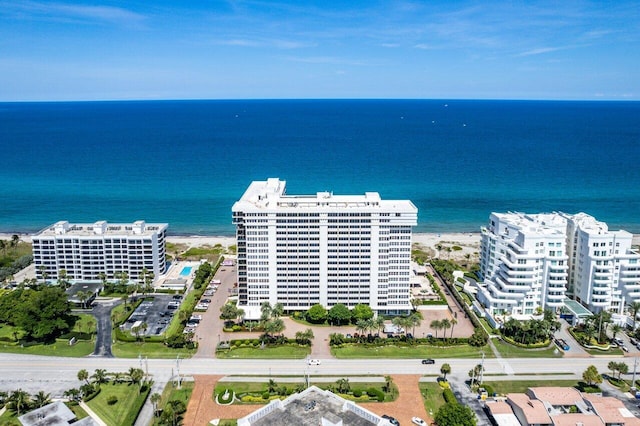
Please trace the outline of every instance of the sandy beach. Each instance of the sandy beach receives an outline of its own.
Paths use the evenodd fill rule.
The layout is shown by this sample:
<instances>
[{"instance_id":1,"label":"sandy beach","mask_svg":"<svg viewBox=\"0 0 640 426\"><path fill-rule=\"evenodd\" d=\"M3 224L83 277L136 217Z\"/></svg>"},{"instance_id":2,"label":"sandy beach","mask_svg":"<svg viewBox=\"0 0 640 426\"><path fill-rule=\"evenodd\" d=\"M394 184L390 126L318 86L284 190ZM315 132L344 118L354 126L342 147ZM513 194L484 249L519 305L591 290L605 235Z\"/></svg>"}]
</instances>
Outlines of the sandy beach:
<instances>
[{"instance_id":1,"label":"sandy beach","mask_svg":"<svg viewBox=\"0 0 640 426\"><path fill-rule=\"evenodd\" d=\"M417 233L413 234L413 243L419 245L419 248L426 251L433 250L432 254L436 257L442 257L453 260L460 260L466 258L472 260L477 260L480 247L481 235L478 231L477 233ZM168 235L167 242L174 244L179 244L187 248L196 247L221 245L226 248L236 244L235 237L229 236L174 236ZM31 236L27 234L17 234L22 241L31 243ZM0 233L0 239L11 240L13 234L5 233ZM633 245L640 245L640 234L635 234L633 240ZM456 250L450 249L454 246L457 246Z\"/></svg>"}]
</instances>

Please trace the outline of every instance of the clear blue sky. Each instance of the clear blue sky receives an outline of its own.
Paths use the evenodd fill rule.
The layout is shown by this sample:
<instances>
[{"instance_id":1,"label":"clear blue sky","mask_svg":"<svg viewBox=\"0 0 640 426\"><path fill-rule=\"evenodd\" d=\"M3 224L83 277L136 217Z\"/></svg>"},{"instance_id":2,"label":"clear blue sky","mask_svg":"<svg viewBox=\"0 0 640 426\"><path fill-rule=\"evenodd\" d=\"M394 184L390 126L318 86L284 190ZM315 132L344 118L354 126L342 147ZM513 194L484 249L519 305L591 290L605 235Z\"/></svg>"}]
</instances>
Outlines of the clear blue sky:
<instances>
[{"instance_id":1,"label":"clear blue sky","mask_svg":"<svg viewBox=\"0 0 640 426\"><path fill-rule=\"evenodd\" d=\"M584 1L558 0L546 2L374 1L203 1L191 0L77 1L0 0L0 101L29 100L307 98L614 99L640 100L640 3L636 1Z\"/></svg>"}]
</instances>

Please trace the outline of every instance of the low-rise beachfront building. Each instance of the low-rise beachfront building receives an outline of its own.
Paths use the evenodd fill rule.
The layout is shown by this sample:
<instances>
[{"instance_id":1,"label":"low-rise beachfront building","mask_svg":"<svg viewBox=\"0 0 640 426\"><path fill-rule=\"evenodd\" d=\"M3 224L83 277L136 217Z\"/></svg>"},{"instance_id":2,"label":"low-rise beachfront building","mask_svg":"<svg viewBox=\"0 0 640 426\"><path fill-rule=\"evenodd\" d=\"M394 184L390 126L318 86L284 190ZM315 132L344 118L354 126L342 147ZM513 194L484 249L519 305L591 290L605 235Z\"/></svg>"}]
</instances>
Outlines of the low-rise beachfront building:
<instances>
[{"instance_id":1,"label":"low-rise beachfront building","mask_svg":"<svg viewBox=\"0 0 640 426\"><path fill-rule=\"evenodd\" d=\"M482 229L480 260L481 282L478 286L478 299L490 315L533 315L537 308L556 310L563 306L566 297L571 297L594 313L603 310L622 315L630 304L640 300L640 254L631 249L633 235L625 231L609 231L607 225L584 213L571 215L563 213L539 214L509 213L491 213L488 226Z\"/></svg>"},{"instance_id":2,"label":"low-rise beachfront building","mask_svg":"<svg viewBox=\"0 0 640 426\"><path fill-rule=\"evenodd\" d=\"M128 224L115 224L99 221L92 224L71 224L66 221L60 221L32 235L34 261L37 280L56 280L63 278L72 281L95 281L104 278L108 280L118 279L121 273L125 272L130 280L139 281L144 273L153 273L156 278L166 271L165 253L167 224L147 224L143 220Z\"/></svg>"},{"instance_id":3,"label":"low-rise beachfront building","mask_svg":"<svg viewBox=\"0 0 640 426\"><path fill-rule=\"evenodd\" d=\"M232 206L233 222L236 226L237 248L237 273L239 306L244 309L247 318L259 317L262 302L281 303L286 311L305 310L318 303L328 308L340 303L352 307L358 304L367 304L375 311L383 313L402 313L410 310L410 270L412 229L417 223L417 208L409 200L382 200L377 192L368 192L363 195L335 195L330 192L319 192L314 195L286 195L285 190L286 182L273 177L265 181L253 181L242 197Z\"/></svg>"},{"instance_id":4,"label":"low-rise beachfront building","mask_svg":"<svg viewBox=\"0 0 640 426\"><path fill-rule=\"evenodd\" d=\"M480 260L481 274L484 282L479 286L477 297L491 316L503 315L532 316L539 308L555 310L561 307L565 298L568 265L565 244L564 220L558 216L549 214L533 215L518 213L491 213L488 227L482 229Z\"/></svg>"},{"instance_id":5,"label":"low-rise beachfront building","mask_svg":"<svg viewBox=\"0 0 640 426\"><path fill-rule=\"evenodd\" d=\"M501 426L574 426L578 425L587 426L640 426L640 420L629 411L621 401L613 397L605 397L593 394L582 393L573 388L563 387L535 387L528 389L526 393L513 393L507 394L504 400L493 400L485 402L485 406L493 424Z\"/></svg>"}]
</instances>

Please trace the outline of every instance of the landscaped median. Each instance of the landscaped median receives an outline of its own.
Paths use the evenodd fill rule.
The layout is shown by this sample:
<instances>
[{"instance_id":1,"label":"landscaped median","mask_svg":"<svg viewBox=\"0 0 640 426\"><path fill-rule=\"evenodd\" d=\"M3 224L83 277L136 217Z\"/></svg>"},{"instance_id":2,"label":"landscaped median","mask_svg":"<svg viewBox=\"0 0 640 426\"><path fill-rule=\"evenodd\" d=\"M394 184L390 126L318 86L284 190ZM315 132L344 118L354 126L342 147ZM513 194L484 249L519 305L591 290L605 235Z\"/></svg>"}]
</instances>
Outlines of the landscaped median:
<instances>
[{"instance_id":1,"label":"landscaped median","mask_svg":"<svg viewBox=\"0 0 640 426\"><path fill-rule=\"evenodd\" d=\"M265 341L264 339L244 339L232 340L229 342L221 342L216 349L216 358L263 359L302 359L308 356L311 352L311 348L309 344L301 344L295 339L289 339L284 337L280 337L274 340Z\"/></svg>"},{"instance_id":2,"label":"landscaped median","mask_svg":"<svg viewBox=\"0 0 640 426\"><path fill-rule=\"evenodd\" d=\"M266 404L275 399L283 399L294 393L302 391L308 387L302 378L297 382L290 382L285 383L276 378L266 381L246 382L221 380L217 383L212 396L215 402L222 405L235 404ZM358 403L367 402L392 402L398 397L398 391L391 378L381 376L377 382L374 378L351 378L338 378L334 381L313 381L309 383L325 390L329 390L344 398Z\"/></svg>"},{"instance_id":3,"label":"landscaped median","mask_svg":"<svg viewBox=\"0 0 640 426\"><path fill-rule=\"evenodd\" d=\"M398 338L372 338L365 342L359 341L354 338L346 338L340 334L332 334L330 342L332 355L338 358L429 358L441 356L445 349L447 358L478 358L484 353L486 357L493 357L493 353L489 348L472 346L467 343L468 339L437 339L433 338L413 339L404 337Z\"/></svg>"}]
</instances>

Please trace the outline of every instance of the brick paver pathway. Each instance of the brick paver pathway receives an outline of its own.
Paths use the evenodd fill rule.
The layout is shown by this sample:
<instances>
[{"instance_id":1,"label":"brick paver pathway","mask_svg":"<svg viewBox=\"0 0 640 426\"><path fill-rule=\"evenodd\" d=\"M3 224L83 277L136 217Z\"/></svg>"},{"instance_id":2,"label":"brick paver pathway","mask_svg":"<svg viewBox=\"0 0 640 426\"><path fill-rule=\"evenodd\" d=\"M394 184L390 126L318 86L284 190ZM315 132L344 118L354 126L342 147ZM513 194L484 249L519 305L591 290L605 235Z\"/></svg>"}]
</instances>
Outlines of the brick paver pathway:
<instances>
[{"instance_id":1,"label":"brick paver pathway","mask_svg":"<svg viewBox=\"0 0 640 426\"><path fill-rule=\"evenodd\" d=\"M190 426L203 426L208 425L210 421L217 418L224 419L237 419L245 416L263 406L261 405L238 405L222 406L215 403L212 396L215 385L223 376L203 375L194 375L195 386L185 414L184 424ZM421 375L392 375L393 380L398 388L399 396L396 401L387 403L363 403L362 406L379 415L388 414L398 419L401 424L411 424L411 417L416 416L420 417L429 423L433 420L426 413L418 385Z\"/></svg>"}]
</instances>

